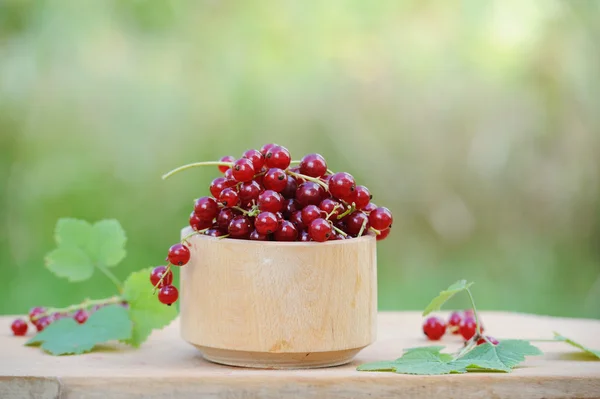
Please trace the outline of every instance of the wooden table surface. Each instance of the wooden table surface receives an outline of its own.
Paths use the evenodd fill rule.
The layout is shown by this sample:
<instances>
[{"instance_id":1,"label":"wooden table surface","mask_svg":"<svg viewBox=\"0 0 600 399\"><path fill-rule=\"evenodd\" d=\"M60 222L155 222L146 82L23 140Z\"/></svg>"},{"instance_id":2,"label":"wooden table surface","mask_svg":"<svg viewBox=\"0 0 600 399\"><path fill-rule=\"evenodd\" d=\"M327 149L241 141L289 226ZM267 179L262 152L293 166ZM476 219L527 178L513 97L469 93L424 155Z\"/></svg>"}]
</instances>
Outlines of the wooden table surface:
<instances>
[{"instance_id":1,"label":"wooden table surface","mask_svg":"<svg viewBox=\"0 0 600 399\"><path fill-rule=\"evenodd\" d=\"M537 343L546 355L530 358L511 373L472 373L463 375L421 376L360 372L354 370L358 364L371 361L393 359L402 355L402 349L427 344L420 331L421 317L417 312L379 313L377 342L361 352L351 364L325 369L279 371L236 368L209 363L200 356L197 350L180 338L178 321L156 333L138 350L114 344L85 355L56 357L46 355L38 348L22 346L26 339L11 336L9 327L12 317L0 317L0 398L100 398L104 399L173 397L178 398L395 398L568 398L600 398L600 361L584 354L564 343ZM600 350L600 321L492 312L482 312L486 331L498 338L551 339L553 330ZM461 345L459 338L451 335L441 342L454 350Z\"/></svg>"}]
</instances>

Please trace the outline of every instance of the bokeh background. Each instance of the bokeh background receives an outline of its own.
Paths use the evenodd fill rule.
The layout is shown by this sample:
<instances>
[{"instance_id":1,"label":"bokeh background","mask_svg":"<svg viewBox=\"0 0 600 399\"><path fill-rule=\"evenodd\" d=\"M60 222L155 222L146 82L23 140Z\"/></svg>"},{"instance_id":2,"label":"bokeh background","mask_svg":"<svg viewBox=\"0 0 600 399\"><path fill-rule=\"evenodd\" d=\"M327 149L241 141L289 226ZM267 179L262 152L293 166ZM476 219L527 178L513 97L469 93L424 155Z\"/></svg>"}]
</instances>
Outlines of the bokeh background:
<instances>
[{"instance_id":1,"label":"bokeh background","mask_svg":"<svg viewBox=\"0 0 600 399\"><path fill-rule=\"evenodd\" d=\"M87 1L0 0L0 276L0 313L24 313L33 305L66 305L85 298L112 295L113 287L101 274L87 282L72 284L54 277L43 266L44 254L53 248L53 227L60 217L76 217L91 221L116 217L128 233L128 257L114 272L123 279L132 270L159 264L188 218L193 199L205 194L217 168L197 169L161 182L161 174L182 163L236 155L271 141L287 146L296 160L309 151L324 154L333 170L346 170L371 189L375 203L388 206L395 215L394 230L387 240L378 244L380 309L420 309L440 290L461 277L476 281L473 292L481 308L600 318L600 2L547 0L449 1L366 1L238 2L190 0Z\"/></svg>"}]
</instances>

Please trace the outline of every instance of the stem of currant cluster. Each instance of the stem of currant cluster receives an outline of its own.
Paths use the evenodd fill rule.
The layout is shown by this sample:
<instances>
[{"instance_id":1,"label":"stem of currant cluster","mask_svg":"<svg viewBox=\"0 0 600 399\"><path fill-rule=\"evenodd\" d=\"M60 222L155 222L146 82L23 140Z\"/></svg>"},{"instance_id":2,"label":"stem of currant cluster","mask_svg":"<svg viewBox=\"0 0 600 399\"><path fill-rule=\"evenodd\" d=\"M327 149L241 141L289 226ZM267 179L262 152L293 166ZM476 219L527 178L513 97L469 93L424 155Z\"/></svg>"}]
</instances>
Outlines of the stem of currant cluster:
<instances>
[{"instance_id":1,"label":"stem of currant cluster","mask_svg":"<svg viewBox=\"0 0 600 399\"><path fill-rule=\"evenodd\" d=\"M205 232L210 228L206 228L206 229L199 230L195 230L191 233L186 236L181 240L181 244L189 244L187 241L187 240L195 235L203 234Z\"/></svg>"},{"instance_id":2,"label":"stem of currant cluster","mask_svg":"<svg viewBox=\"0 0 600 399\"><path fill-rule=\"evenodd\" d=\"M232 167L234 163L233 162L211 161L206 161L204 162L199 162L187 164L174 169L168 172L162 176L162 179L165 180L175 174L184 170L185 170L201 166L227 166Z\"/></svg>"},{"instance_id":3,"label":"stem of currant cluster","mask_svg":"<svg viewBox=\"0 0 600 399\"><path fill-rule=\"evenodd\" d=\"M68 306L63 308L49 308L44 312L36 315L32 318L32 322L42 317L50 315L54 313L69 313L77 310L84 309L97 305L101 305L114 304L123 302L123 298L119 296L114 296L112 297L94 300L85 299L82 303Z\"/></svg>"},{"instance_id":4,"label":"stem of currant cluster","mask_svg":"<svg viewBox=\"0 0 600 399\"><path fill-rule=\"evenodd\" d=\"M333 210L329 213L327 214L325 219L328 220L329 220L329 219L338 208L342 206L339 204L335 204Z\"/></svg>"},{"instance_id":5,"label":"stem of currant cluster","mask_svg":"<svg viewBox=\"0 0 600 399\"><path fill-rule=\"evenodd\" d=\"M153 294L155 294L159 287L161 287L163 281L166 275L168 275L171 269L171 265L172 266L169 262L169 264L167 264L165 272L162 275L160 279L154 287Z\"/></svg>"},{"instance_id":6,"label":"stem of currant cluster","mask_svg":"<svg viewBox=\"0 0 600 399\"><path fill-rule=\"evenodd\" d=\"M284 171L290 175L294 177L299 178L316 183L320 185L327 191L329 191L329 188L327 184L319 179L320 178L316 178L309 176L293 172L289 170Z\"/></svg>"},{"instance_id":7,"label":"stem of currant cluster","mask_svg":"<svg viewBox=\"0 0 600 399\"><path fill-rule=\"evenodd\" d=\"M122 283L112 272L102 265L100 264L96 264L96 267L104 274L110 279L117 288L119 293L123 293L123 288Z\"/></svg>"},{"instance_id":8,"label":"stem of currant cluster","mask_svg":"<svg viewBox=\"0 0 600 399\"><path fill-rule=\"evenodd\" d=\"M342 230L332 225L332 227L337 233L342 235L342 236L346 237L349 235Z\"/></svg>"},{"instance_id":9,"label":"stem of currant cluster","mask_svg":"<svg viewBox=\"0 0 600 399\"><path fill-rule=\"evenodd\" d=\"M381 233L381 231L376 229L372 227L369 227L369 231L371 231L375 233L376 235L380 235Z\"/></svg>"},{"instance_id":10,"label":"stem of currant cluster","mask_svg":"<svg viewBox=\"0 0 600 399\"><path fill-rule=\"evenodd\" d=\"M477 312L473 296L469 288L466 288L466 291L469 296L471 303L475 320L476 326L476 333L474 337L472 338L483 338L486 342L491 344L491 342L486 337L481 334L481 330L478 313Z\"/></svg>"},{"instance_id":11,"label":"stem of currant cluster","mask_svg":"<svg viewBox=\"0 0 600 399\"><path fill-rule=\"evenodd\" d=\"M356 210L354 201L349 208L346 211L339 215L337 217L338 220L341 219L351 213L355 211Z\"/></svg>"},{"instance_id":12,"label":"stem of currant cluster","mask_svg":"<svg viewBox=\"0 0 600 399\"><path fill-rule=\"evenodd\" d=\"M366 226L368 219L365 219L362 224L361 228L357 236L357 237L361 237L366 227Z\"/></svg>"}]
</instances>

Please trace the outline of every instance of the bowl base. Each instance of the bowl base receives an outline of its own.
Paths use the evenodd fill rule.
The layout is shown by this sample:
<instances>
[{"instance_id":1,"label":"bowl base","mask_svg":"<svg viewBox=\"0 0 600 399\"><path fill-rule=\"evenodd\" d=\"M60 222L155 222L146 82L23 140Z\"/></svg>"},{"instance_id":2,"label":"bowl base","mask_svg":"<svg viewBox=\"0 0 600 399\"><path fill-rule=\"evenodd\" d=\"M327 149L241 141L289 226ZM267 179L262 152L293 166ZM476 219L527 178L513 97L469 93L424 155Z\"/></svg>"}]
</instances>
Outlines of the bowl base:
<instances>
[{"instance_id":1,"label":"bowl base","mask_svg":"<svg viewBox=\"0 0 600 399\"><path fill-rule=\"evenodd\" d=\"M231 366L270 369L304 369L330 367L342 365L350 362L363 347L359 348L335 351L323 352L305 352L283 353L259 352L232 350L215 348L197 345L194 344L201 352L204 358L212 362Z\"/></svg>"}]
</instances>

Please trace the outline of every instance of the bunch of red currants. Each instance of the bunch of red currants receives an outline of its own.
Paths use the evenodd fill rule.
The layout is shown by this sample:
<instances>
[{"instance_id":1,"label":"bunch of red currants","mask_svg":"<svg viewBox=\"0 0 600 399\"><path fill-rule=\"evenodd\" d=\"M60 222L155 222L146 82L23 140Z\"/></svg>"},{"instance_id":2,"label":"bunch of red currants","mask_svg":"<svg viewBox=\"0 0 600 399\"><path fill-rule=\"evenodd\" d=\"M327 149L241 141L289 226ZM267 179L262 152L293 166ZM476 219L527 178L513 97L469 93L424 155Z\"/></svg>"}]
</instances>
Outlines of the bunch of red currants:
<instances>
[{"instance_id":1,"label":"bunch of red currants","mask_svg":"<svg viewBox=\"0 0 600 399\"><path fill-rule=\"evenodd\" d=\"M227 155L216 162L200 162L182 166L166 174L164 179L180 171L198 166L216 165L223 175L214 179L209 188L211 194L197 199L188 222L196 233L215 237L247 240L287 242L291 241L320 242L351 239L367 235L374 235L378 241L384 239L390 234L393 218L389 209L374 204L368 188L362 185L357 185L353 176L345 172L334 173L329 169L324 157L316 153L305 155L300 161L292 161L290 153L285 147L275 144L266 144L260 150L252 149L245 151L239 159ZM158 299L165 304L170 305L178 299L178 291L172 284L171 266L184 266L191 256L184 240L169 249L168 266L158 266L152 272L150 280L158 291Z\"/></svg>"},{"instance_id":2,"label":"bunch of red currants","mask_svg":"<svg viewBox=\"0 0 600 399\"><path fill-rule=\"evenodd\" d=\"M442 338L447 330L453 334L459 334L467 341L473 338L477 333L477 324L474 315L473 310L469 309L467 310L459 311L455 311L450 314L447 322L440 318L434 316L427 318L423 324L423 332L429 340L438 340ZM496 339L490 336L486 336L487 340L494 345L499 343ZM485 339L481 337L477 340L477 345L484 343ZM484 328L482 324L480 324L480 331L483 332Z\"/></svg>"}]
</instances>

